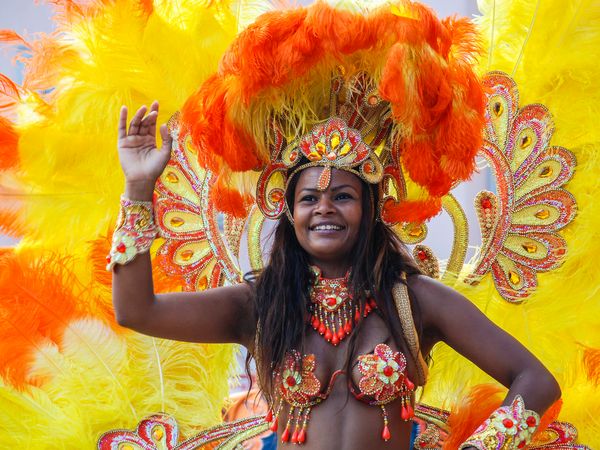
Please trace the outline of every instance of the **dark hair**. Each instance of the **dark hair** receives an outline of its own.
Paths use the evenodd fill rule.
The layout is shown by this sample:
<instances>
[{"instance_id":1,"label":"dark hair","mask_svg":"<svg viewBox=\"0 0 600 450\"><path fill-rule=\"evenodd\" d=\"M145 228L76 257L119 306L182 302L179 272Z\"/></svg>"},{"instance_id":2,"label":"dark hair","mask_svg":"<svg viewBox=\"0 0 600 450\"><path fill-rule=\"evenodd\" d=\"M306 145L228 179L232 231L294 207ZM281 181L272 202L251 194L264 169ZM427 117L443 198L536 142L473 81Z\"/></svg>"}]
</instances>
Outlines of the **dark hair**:
<instances>
[{"instance_id":1,"label":"dark hair","mask_svg":"<svg viewBox=\"0 0 600 450\"><path fill-rule=\"evenodd\" d=\"M245 280L254 285L254 309L258 324L257 335L252 352L255 360L260 387L269 404L274 400L273 371L282 364L286 352L292 349L302 349L308 316L309 290L314 276L309 268L310 262L309 256L297 240L293 226L287 218L283 217L276 227L268 265L263 270L246 274ZM378 187L361 181L363 214L360 225L359 238L352 251L353 264L349 283L354 303L364 312L367 290L377 300L378 312L390 330L396 343L405 355L411 355L402 333L402 328L392 296L392 287L401 280L402 274L417 274L421 273L404 246L391 229L377 219L374 199L378 199ZM349 350L346 361L346 373L350 373L356 347L356 340L360 336L362 321L359 321L350 337ZM288 186L286 197L289 207L293 209L295 189L300 172L294 175ZM413 304L417 330L421 335L421 327L417 305ZM251 355L246 359L246 367L248 371Z\"/></svg>"}]
</instances>

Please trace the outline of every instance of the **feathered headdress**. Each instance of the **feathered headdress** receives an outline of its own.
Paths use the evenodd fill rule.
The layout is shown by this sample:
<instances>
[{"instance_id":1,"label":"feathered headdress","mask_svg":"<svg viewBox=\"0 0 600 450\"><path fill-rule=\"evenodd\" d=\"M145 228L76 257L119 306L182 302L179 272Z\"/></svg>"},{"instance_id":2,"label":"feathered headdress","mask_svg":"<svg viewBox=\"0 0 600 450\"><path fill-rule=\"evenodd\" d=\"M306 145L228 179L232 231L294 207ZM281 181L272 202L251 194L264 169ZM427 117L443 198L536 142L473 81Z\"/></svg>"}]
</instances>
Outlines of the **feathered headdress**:
<instances>
[{"instance_id":1,"label":"feathered headdress","mask_svg":"<svg viewBox=\"0 0 600 450\"><path fill-rule=\"evenodd\" d=\"M330 167L353 171L367 182L374 183L384 180L380 216L389 224L400 222L419 222L439 213L442 199L457 181L468 179L474 169L474 158L482 142L484 93L472 66L480 48L473 24L465 19L448 19L441 21L425 6L404 1L372 11L353 12L318 2L311 7L266 13L239 35L222 58L219 67L187 101L182 111L183 136L189 136L198 153L201 164L219 175L214 202L220 210L239 216L245 215L244 193L230 189L233 173L262 170L256 193L256 202L267 217L278 218L286 209L284 192L287 179L301 164L322 165L325 169L319 183L321 188L327 187Z\"/></svg>"}]
</instances>

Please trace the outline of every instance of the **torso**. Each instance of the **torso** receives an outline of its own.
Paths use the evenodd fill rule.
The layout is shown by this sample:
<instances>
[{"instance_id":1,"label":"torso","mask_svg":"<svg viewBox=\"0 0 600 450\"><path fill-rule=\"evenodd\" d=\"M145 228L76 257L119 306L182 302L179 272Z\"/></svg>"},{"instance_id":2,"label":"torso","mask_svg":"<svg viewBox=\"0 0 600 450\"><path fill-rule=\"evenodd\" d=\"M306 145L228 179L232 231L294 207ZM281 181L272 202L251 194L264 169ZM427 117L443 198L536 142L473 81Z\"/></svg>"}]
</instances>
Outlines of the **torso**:
<instances>
[{"instance_id":1,"label":"torso","mask_svg":"<svg viewBox=\"0 0 600 450\"><path fill-rule=\"evenodd\" d=\"M348 449L409 449L409 445L412 422L402 420L401 415L402 404L399 398L385 406L389 420L390 439L386 442L381 438L384 425L381 407L371 405L356 399L349 389L347 376L344 372L337 377L326 400L322 401L311 410L306 442L302 446L308 449L329 449L333 448ZM345 339L335 348L309 326L306 329L304 355L314 355L316 366L314 372L324 391L335 372L344 369L350 339ZM394 352L399 351L382 318L376 313L371 313L364 321L357 345L351 378L356 389L362 376L357 366L356 356L372 354L377 344L387 344ZM281 448L292 445L291 443L281 444L281 438L288 420L288 407L283 407L279 415L278 441ZM410 379L414 379L415 369L414 363L407 357L407 374Z\"/></svg>"}]
</instances>

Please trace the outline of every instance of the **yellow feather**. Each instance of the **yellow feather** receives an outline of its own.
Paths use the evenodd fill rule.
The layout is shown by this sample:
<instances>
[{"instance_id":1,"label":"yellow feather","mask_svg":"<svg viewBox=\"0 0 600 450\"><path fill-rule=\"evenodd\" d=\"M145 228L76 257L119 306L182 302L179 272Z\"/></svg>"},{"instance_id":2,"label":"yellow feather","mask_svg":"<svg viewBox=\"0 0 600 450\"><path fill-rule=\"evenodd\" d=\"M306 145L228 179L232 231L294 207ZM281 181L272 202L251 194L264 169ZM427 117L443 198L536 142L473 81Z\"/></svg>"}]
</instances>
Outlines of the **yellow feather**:
<instances>
[{"instance_id":1,"label":"yellow feather","mask_svg":"<svg viewBox=\"0 0 600 450\"><path fill-rule=\"evenodd\" d=\"M23 235L18 249L32 257L49 251L72 257L78 282L90 289L99 289L91 280L92 266L89 257L89 242L104 234L115 222L123 180L116 153L116 127L119 108L125 103L132 110L157 98L162 106L159 121L165 122L216 67L218 60L238 31L238 23L229 1L181 0L154 0L152 13L148 15L137 0L95 3L100 12L86 16L58 17L57 32L35 47L35 56L50 54L41 72L33 67L26 75L26 86L17 109L16 126L21 136L19 144L20 170L3 175L19 192L22 201L21 218ZM145 416L162 410L176 417L184 434L189 435L220 420L221 407L228 394L228 381L234 350L232 346L202 345L158 340L132 333L119 334L93 317L69 324L60 345L46 342L37 346L29 372L30 379L40 381L42 385L18 391L4 383L0 385L0 421L9 433L0 432L0 448L93 448L99 435L112 428L132 428ZM38 89L52 91L42 94L35 93Z\"/></svg>"},{"instance_id":2,"label":"yellow feather","mask_svg":"<svg viewBox=\"0 0 600 450\"><path fill-rule=\"evenodd\" d=\"M155 2L154 11L148 18L143 15L136 0L105 4L102 14L58 25L60 34L53 37L52 45L60 47L62 57L46 68L48 80L58 80L51 86L54 90L43 98L31 93L19 108L18 128L21 134L19 150L21 161L20 181L25 197L26 220L28 227L25 243L39 242L48 248L86 254L87 241L106 230L115 219L124 181L118 162L115 147L118 112L123 103L130 107L130 116L136 108L157 99L161 104L160 121L165 122L216 67L218 59L237 32L237 24L224 1L207 10L204 1Z\"/></svg>"},{"instance_id":3,"label":"yellow feather","mask_svg":"<svg viewBox=\"0 0 600 450\"><path fill-rule=\"evenodd\" d=\"M541 103L547 106L553 115L556 128L551 144L569 148L577 156L577 170L567 188L578 201L578 216L561 234L567 241L568 253L561 268L538 275L539 287L522 305L511 305L500 298L489 275L476 287L462 285L454 286L476 304L490 319L517 338L554 373L562 387L564 403L559 419L573 423L580 432L581 442L593 448L600 447L600 423L596 417L600 407L596 386L581 373L582 346L600 348L600 298L596 260L600 250L597 232L600 227L600 207L597 194L600 190L600 129L597 125L600 115L600 4L596 1L511 1L488 0L478 2L483 15L478 21L490 53L481 62L481 72L501 70L514 75L520 94L520 104ZM430 382L424 391L424 401L446 406L458 400L461 387L489 381L489 377L447 347L440 344L434 351Z\"/></svg>"},{"instance_id":4,"label":"yellow feather","mask_svg":"<svg viewBox=\"0 0 600 450\"><path fill-rule=\"evenodd\" d=\"M200 429L220 423L222 403L229 393L227 383L233 359L233 346L192 344L156 339L134 333L119 335L96 319L86 319L72 322L65 331L61 345L46 343L37 350L31 369L31 377L44 380L40 387L31 387L21 392L0 383L1 421L11 433L0 433L0 448L15 448L23 445L34 449L56 448L57 443L68 449L93 448L97 439L102 433L115 428L133 428L145 416L164 410L176 417L182 433L187 436L197 433Z\"/></svg>"}]
</instances>

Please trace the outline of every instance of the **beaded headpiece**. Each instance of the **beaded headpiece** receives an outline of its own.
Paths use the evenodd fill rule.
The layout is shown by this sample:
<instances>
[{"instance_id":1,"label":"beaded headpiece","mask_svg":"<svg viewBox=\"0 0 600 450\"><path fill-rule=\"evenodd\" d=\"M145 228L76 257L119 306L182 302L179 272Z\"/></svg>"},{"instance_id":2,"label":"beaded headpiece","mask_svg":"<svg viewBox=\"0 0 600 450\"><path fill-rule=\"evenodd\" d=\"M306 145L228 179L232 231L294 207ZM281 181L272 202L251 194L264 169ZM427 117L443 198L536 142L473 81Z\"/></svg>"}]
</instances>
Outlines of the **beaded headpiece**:
<instances>
[{"instance_id":1,"label":"beaded headpiece","mask_svg":"<svg viewBox=\"0 0 600 450\"><path fill-rule=\"evenodd\" d=\"M217 175L213 199L216 209L243 218L254 201L266 217L277 218L286 211L285 194L288 179L299 170L311 166L323 166L317 189L328 188L332 168L350 171L368 183L382 183L379 216L388 224L424 221L441 211L441 199L456 182L469 178L474 169L474 158L482 142L484 99L483 89L472 67L478 52L478 43L473 25L467 19L449 19L441 21L425 6L405 1L370 11L350 11L320 3L304 8L271 12L263 15L239 35L221 61L220 67L187 102L182 111L182 136L190 138L201 164ZM242 174L262 171L255 189Z\"/></svg>"},{"instance_id":2,"label":"beaded headpiece","mask_svg":"<svg viewBox=\"0 0 600 450\"><path fill-rule=\"evenodd\" d=\"M274 143L270 162L262 172L257 187L256 202L262 213L269 218L276 219L288 208L284 198L288 183L295 174L308 167L324 167L315 187L321 192L327 189L331 180L331 172L333 168L353 173L367 183L374 184L382 182L384 171L383 163L391 146L391 131L393 123L389 103L382 100L366 74L360 73L347 82L340 75L332 79L329 106L329 118L325 121L315 124L308 133L296 139L287 140L275 120L273 124ZM281 174L281 178L272 183L275 174Z\"/></svg>"}]
</instances>

